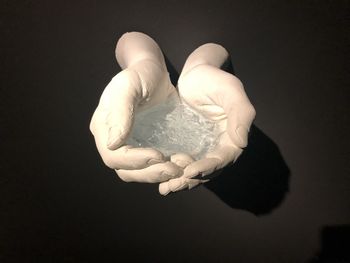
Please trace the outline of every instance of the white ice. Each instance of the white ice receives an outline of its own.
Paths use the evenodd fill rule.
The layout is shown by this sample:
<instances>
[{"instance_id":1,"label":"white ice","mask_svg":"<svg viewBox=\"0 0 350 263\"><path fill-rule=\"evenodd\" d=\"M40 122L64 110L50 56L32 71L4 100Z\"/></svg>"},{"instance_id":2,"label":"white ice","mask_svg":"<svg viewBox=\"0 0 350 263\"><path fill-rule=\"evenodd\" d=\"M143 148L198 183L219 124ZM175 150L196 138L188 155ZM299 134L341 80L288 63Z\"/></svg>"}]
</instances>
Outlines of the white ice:
<instances>
[{"instance_id":1,"label":"white ice","mask_svg":"<svg viewBox=\"0 0 350 263\"><path fill-rule=\"evenodd\" d=\"M133 128L126 143L135 147L149 147L157 149L166 156L169 156L176 153L187 153L197 160L202 158L206 153L211 151L217 143L218 139L218 128L216 123L206 118L199 114L187 105L178 100L170 99L168 101L136 114Z\"/></svg>"}]
</instances>

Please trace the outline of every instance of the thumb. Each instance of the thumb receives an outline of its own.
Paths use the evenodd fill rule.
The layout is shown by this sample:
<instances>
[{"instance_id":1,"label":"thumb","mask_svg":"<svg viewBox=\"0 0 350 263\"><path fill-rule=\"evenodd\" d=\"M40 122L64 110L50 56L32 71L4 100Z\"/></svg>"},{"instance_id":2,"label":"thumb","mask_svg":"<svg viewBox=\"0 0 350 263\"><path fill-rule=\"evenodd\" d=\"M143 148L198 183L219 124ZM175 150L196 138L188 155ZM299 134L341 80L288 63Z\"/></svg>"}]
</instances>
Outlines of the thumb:
<instances>
[{"instance_id":1,"label":"thumb","mask_svg":"<svg viewBox=\"0 0 350 263\"><path fill-rule=\"evenodd\" d=\"M137 73L134 70L126 69L116 75L107 86L101 97L100 103L99 105L105 113L105 126L107 130L107 140L106 144L108 149L115 150L125 142L131 130L133 123L136 108L142 96L142 88L140 79Z\"/></svg>"},{"instance_id":2,"label":"thumb","mask_svg":"<svg viewBox=\"0 0 350 263\"><path fill-rule=\"evenodd\" d=\"M230 110L227 115L228 119L227 126L227 131L231 139L236 146L243 148L247 146L248 142L248 133L251 125L255 117L256 113L254 108L247 98L247 100L240 101L240 102L232 106Z\"/></svg>"},{"instance_id":3,"label":"thumb","mask_svg":"<svg viewBox=\"0 0 350 263\"><path fill-rule=\"evenodd\" d=\"M206 105L216 105L222 108L227 117L227 125L226 130L234 144L239 147L242 148L246 147L249 129L256 115L255 110L245 92L242 82L235 76L211 65L198 65L180 79L178 85L181 96L188 102L192 102L192 104L201 106ZM210 110L219 116L223 115L221 111L216 112L215 108L213 106Z\"/></svg>"},{"instance_id":4,"label":"thumb","mask_svg":"<svg viewBox=\"0 0 350 263\"><path fill-rule=\"evenodd\" d=\"M217 96L212 96L216 98L217 103L224 109L227 117L227 125L226 130L230 138L235 145L241 148L245 148L248 143L248 133L254 119L256 115L256 112L247 95L244 88L242 82L238 78L231 74L225 72L221 70L216 73L216 77L221 79L216 83L220 83L220 91Z\"/></svg>"}]
</instances>

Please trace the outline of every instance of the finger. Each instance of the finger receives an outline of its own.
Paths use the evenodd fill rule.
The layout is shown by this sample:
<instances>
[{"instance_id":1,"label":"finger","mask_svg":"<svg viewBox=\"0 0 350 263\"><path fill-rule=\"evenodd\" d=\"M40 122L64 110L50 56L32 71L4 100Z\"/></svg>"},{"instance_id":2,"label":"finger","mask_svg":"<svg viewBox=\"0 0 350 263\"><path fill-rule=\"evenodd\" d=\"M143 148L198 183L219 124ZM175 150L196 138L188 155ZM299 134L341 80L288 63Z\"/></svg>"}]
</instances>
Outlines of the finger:
<instances>
[{"instance_id":1,"label":"finger","mask_svg":"<svg viewBox=\"0 0 350 263\"><path fill-rule=\"evenodd\" d=\"M185 153L179 153L175 154L170 157L170 161L174 163L178 166L182 168L184 168L194 161L194 159L189 155Z\"/></svg>"},{"instance_id":2,"label":"finger","mask_svg":"<svg viewBox=\"0 0 350 263\"><path fill-rule=\"evenodd\" d=\"M116 171L118 175L123 181L128 182L154 183L158 183L162 182L178 177L182 175L183 171L182 169L171 162L161 163L155 164L143 169L135 170L125 170L121 169Z\"/></svg>"},{"instance_id":3,"label":"finger","mask_svg":"<svg viewBox=\"0 0 350 263\"><path fill-rule=\"evenodd\" d=\"M249 101L248 99L241 101L235 105L234 104L227 114L228 118L227 127L226 129L230 137L234 144L241 148L245 148L248 143L248 136L249 130L254 119L256 115L255 109Z\"/></svg>"},{"instance_id":4,"label":"finger","mask_svg":"<svg viewBox=\"0 0 350 263\"><path fill-rule=\"evenodd\" d=\"M156 42L149 36L143 33L139 32L128 32L123 34L120 38L117 43L115 52L118 63L122 68L126 68L142 60L152 60L158 62L165 70L166 68L164 57L160 48Z\"/></svg>"},{"instance_id":5,"label":"finger","mask_svg":"<svg viewBox=\"0 0 350 263\"><path fill-rule=\"evenodd\" d=\"M131 130L137 105L142 97L142 89L141 82L137 73L134 70L126 69L116 75L107 86L102 94L98 108L104 114L99 114L95 124L101 126L100 132L105 134L107 129L108 136L105 144L110 150L114 150L124 143ZM98 132L96 135L101 136Z\"/></svg>"},{"instance_id":6,"label":"finger","mask_svg":"<svg viewBox=\"0 0 350 263\"><path fill-rule=\"evenodd\" d=\"M197 186L202 183L209 181L207 180L203 180L184 178L186 177L179 177L181 178L172 179L166 182L161 183L159 186L159 193L162 195L167 195L171 192L175 192L187 189L191 189Z\"/></svg>"},{"instance_id":7,"label":"finger","mask_svg":"<svg viewBox=\"0 0 350 263\"><path fill-rule=\"evenodd\" d=\"M91 125L91 129L94 135L97 148L105 164L109 167L113 169L141 169L153 164L157 163L164 162L164 157L162 153L154 149L150 148L133 148L129 145L123 146L115 150L111 150L107 148L106 143L108 136L107 124L99 122L94 119L100 119L101 121L102 117L96 117L104 112L98 111L94 114L92 122L96 121L98 123L96 123Z\"/></svg>"},{"instance_id":8,"label":"finger","mask_svg":"<svg viewBox=\"0 0 350 263\"><path fill-rule=\"evenodd\" d=\"M193 51L186 60L185 64L181 72L180 77L180 78L183 76L193 68L201 64L207 64L219 68L229 59L229 55L226 49L220 45L213 43L207 43L202 45Z\"/></svg>"},{"instance_id":9,"label":"finger","mask_svg":"<svg viewBox=\"0 0 350 263\"><path fill-rule=\"evenodd\" d=\"M235 162L242 152L242 149L237 146L231 141L230 137L227 132L224 132L224 133L220 135L219 141L212 151L208 152L205 156L205 158L215 158L220 160L220 165L216 167L218 168L216 169L220 169L222 168L231 162Z\"/></svg>"},{"instance_id":10,"label":"finger","mask_svg":"<svg viewBox=\"0 0 350 263\"><path fill-rule=\"evenodd\" d=\"M199 175L200 173L203 177L210 174L220 167L221 167L221 160L217 158L205 158L194 162L187 166L184 170L184 177L187 178L191 178Z\"/></svg>"},{"instance_id":11,"label":"finger","mask_svg":"<svg viewBox=\"0 0 350 263\"><path fill-rule=\"evenodd\" d=\"M231 162L234 162L242 152L242 149L234 145L231 141L227 133L223 133L220 137L218 144L215 146L214 150L206 154L204 159L199 160L195 161L190 164L184 169L184 173L183 177L187 178L198 179L209 179L210 177L214 177L219 174L212 174L217 170L221 169Z\"/></svg>"},{"instance_id":12,"label":"finger","mask_svg":"<svg viewBox=\"0 0 350 263\"><path fill-rule=\"evenodd\" d=\"M154 164L161 163L165 161L163 154L156 150L151 148L133 148L130 146L122 146L116 150L112 151L108 149L98 147L98 150L104 162L109 168L114 169L122 169L129 170L142 169Z\"/></svg>"}]
</instances>

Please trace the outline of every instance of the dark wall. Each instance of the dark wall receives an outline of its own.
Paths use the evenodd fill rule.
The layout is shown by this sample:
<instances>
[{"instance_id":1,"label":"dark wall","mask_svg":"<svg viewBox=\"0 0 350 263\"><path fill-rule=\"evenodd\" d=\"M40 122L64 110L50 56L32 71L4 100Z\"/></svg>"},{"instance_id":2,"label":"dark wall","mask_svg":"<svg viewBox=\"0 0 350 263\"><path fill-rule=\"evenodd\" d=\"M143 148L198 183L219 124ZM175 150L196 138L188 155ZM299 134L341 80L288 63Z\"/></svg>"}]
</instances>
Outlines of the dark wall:
<instances>
[{"instance_id":1,"label":"dark wall","mask_svg":"<svg viewBox=\"0 0 350 263\"><path fill-rule=\"evenodd\" d=\"M347 229L350 222L349 136L349 1L136 1L0 1L0 77L0 139L1 147L0 170L0 262L98 262L123 262L127 261L156 262L303 262L321 257L329 242L321 242L323 229ZM124 183L102 163L87 126L103 88L119 70L114 57L115 41L126 31L142 31L154 37L173 66L179 72L189 52L205 42L219 42L230 52L235 72L245 85L247 93L257 110L257 116L248 148L236 166L219 179L207 186L163 197L157 193L157 185ZM336 235L324 235L332 237L332 243L341 241Z\"/></svg>"}]
</instances>

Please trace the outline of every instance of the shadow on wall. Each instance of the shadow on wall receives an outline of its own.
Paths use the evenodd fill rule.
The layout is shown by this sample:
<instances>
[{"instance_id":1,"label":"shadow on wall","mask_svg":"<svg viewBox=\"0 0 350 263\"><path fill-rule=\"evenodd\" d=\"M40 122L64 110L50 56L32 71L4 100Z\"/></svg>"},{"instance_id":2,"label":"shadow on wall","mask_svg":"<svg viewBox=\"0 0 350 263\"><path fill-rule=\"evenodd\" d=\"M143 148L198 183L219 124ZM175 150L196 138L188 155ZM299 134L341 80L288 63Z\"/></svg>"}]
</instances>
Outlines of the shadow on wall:
<instances>
[{"instance_id":1,"label":"shadow on wall","mask_svg":"<svg viewBox=\"0 0 350 263\"><path fill-rule=\"evenodd\" d=\"M314 256L314 258L307 262L312 263L319 263L350 262L350 225L337 225L335 226L326 226L322 228L321 233L321 248L319 252Z\"/></svg>"},{"instance_id":2,"label":"shadow on wall","mask_svg":"<svg viewBox=\"0 0 350 263\"><path fill-rule=\"evenodd\" d=\"M256 126L252 125L249 135L249 142L247 147L234 165L226 167L220 171L220 176L215 177L209 182L204 185L224 202L232 208L241 209L248 211L256 215L261 215L269 213L281 203L289 189L289 183L290 171L279 150L276 144ZM166 63L172 83L176 86L179 74L166 56L165 57ZM230 73L234 74L234 68L230 57L221 68Z\"/></svg>"},{"instance_id":3,"label":"shadow on wall","mask_svg":"<svg viewBox=\"0 0 350 263\"><path fill-rule=\"evenodd\" d=\"M226 167L222 170L221 175L214 178L209 182L204 185L219 197L223 201L232 208L242 209L251 212L256 215L262 215L270 212L279 205L284 198L289 188L289 181L290 171L285 162L276 144L269 138L258 128L253 124L250 131L248 147L245 149L234 165Z\"/></svg>"},{"instance_id":4,"label":"shadow on wall","mask_svg":"<svg viewBox=\"0 0 350 263\"><path fill-rule=\"evenodd\" d=\"M177 87L177 83L179 76L179 74L176 69L165 54L163 54L165 59L165 61L169 75L171 81L174 86Z\"/></svg>"}]
</instances>

